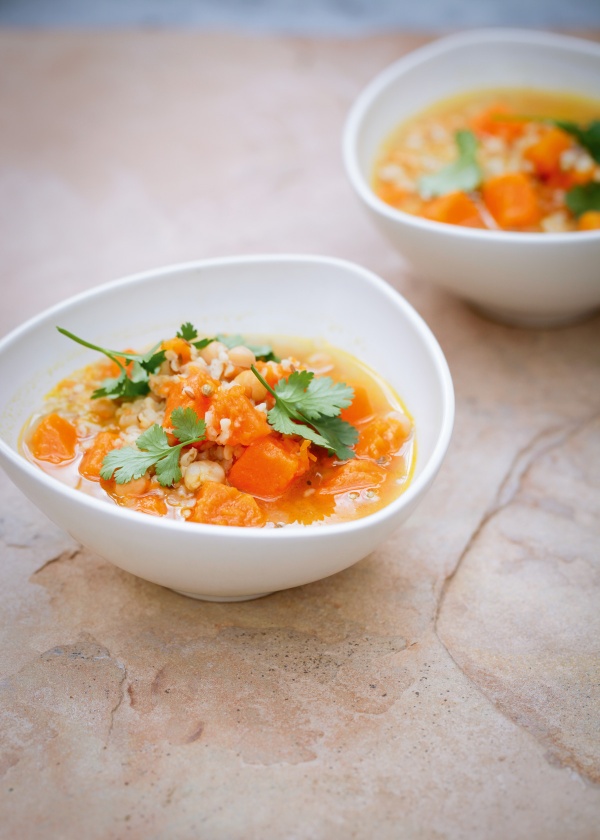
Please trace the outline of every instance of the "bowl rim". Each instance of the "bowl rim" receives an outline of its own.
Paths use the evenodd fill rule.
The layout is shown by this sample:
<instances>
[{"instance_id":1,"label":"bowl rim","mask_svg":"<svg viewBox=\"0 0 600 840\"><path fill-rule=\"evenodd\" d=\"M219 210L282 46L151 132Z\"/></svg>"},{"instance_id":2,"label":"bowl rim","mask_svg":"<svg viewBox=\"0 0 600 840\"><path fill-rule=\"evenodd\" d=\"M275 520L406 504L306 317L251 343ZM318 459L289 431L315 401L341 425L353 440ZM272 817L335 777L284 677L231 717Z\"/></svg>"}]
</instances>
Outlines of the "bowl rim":
<instances>
[{"instance_id":1,"label":"bowl rim","mask_svg":"<svg viewBox=\"0 0 600 840\"><path fill-rule=\"evenodd\" d=\"M600 240L600 230L553 232L524 232L468 228L430 220L413 215L389 205L377 196L364 176L358 163L357 140L368 110L387 89L394 82L408 71L428 63L444 53L452 52L473 44L520 44L526 46L546 46L558 48L568 52L587 54L598 59L600 66L600 43L575 36L513 28L484 28L445 36L409 52L377 74L358 95L348 113L342 132L342 154L347 175L354 189L371 210L393 222L400 222L414 229L442 235L502 243L530 245L542 241L549 243Z\"/></svg>"},{"instance_id":2,"label":"bowl rim","mask_svg":"<svg viewBox=\"0 0 600 840\"><path fill-rule=\"evenodd\" d=\"M0 355L25 334L47 320L82 302L89 302L106 293L124 286L141 284L160 275L182 274L199 269L223 266L244 266L262 263L298 264L335 267L355 274L390 301L390 305L397 307L419 335L432 360L439 383L442 411L439 433L431 454L423 470L400 496L379 510L360 519L314 527L268 528L252 528L184 522L141 514L83 493L51 477L28 461L0 436L0 455L18 471L25 472L30 479L63 497L66 503L80 505L95 512L141 525L145 528L190 535L227 537L241 539L286 541L292 539L313 540L372 528L388 520L415 501L424 493L440 469L450 442L454 423L455 409L454 389L448 363L438 342L430 328L410 303L387 282L370 270L350 261L333 257L290 253L245 255L211 258L172 264L122 277L71 296L33 316L0 339Z\"/></svg>"}]
</instances>

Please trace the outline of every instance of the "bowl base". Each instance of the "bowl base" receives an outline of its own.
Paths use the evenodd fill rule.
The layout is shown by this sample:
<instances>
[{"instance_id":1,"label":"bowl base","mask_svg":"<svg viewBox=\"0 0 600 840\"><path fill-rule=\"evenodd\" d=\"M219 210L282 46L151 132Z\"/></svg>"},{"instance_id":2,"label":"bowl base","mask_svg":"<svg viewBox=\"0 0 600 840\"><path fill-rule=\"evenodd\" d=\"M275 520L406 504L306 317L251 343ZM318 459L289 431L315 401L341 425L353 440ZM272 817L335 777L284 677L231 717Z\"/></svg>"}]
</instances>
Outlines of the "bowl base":
<instances>
[{"instance_id":1,"label":"bowl base","mask_svg":"<svg viewBox=\"0 0 600 840\"><path fill-rule=\"evenodd\" d=\"M598 310L587 310L566 313L544 314L530 314L517 312L513 310L471 303L472 308L480 314L493 321L510 326L543 329L573 325L594 316Z\"/></svg>"},{"instance_id":2,"label":"bowl base","mask_svg":"<svg viewBox=\"0 0 600 840\"><path fill-rule=\"evenodd\" d=\"M239 602L253 600L261 598L271 594L270 592L246 595L232 596L222 596L208 595L186 592L173 589L172 591L189 598L212 602Z\"/></svg>"}]
</instances>

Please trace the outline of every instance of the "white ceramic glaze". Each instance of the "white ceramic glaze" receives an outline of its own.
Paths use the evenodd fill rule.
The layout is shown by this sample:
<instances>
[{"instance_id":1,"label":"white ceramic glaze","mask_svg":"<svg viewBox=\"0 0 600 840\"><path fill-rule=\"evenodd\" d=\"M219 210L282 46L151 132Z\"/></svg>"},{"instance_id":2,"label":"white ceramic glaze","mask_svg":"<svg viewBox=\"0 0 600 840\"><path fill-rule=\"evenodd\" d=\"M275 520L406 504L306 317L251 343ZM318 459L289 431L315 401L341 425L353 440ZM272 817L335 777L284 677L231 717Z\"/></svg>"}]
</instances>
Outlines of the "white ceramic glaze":
<instances>
[{"instance_id":1,"label":"white ceramic glaze","mask_svg":"<svg viewBox=\"0 0 600 840\"><path fill-rule=\"evenodd\" d=\"M98 288L64 302L23 325L0 342L0 462L15 484L51 519L81 543L130 573L186 594L207 599L237 600L303 584L331 575L365 557L409 515L428 490L444 458L453 426L454 404L452 382L444 356L430 330L409 304L380 278L354 264L326 258L299 256L267 256L213 260L171 267L130 277ZM171 333L185 320L191 320L202 333L226 332L321 337L357 356L382 374L403 398L416 423L418 452L415 478L406 492L389 506L366 518L345 524L275 529L249 529L180 522L144 515L86 495L57 482L23 458L18 451L18 437L24 422L54 384L71 371L93 361L98 355L64 339L55 329L58 324L103 346L145 346Z\"/></svg>"},{"instance_id":2,"label":"white ceramic glaze","mask_svg":"<svg viewBox=\"0 0 600 840\"><path fill-rule=\"evenodd\" d=\"M527 87L600 98L600 45L576 38L529 31L496 29L446 37L413 52L384 71L360 94L349 115L344 129L343 150L346 170L352 185L377 226L412 267L416 274L460 295L499 320L529 326L554 325L573 321L600 306L600 231L555 234L487 231L433 222L407 214L382 202L370 187L375 158L382 142L399 123L430 105L458 93L486 88Z\"/></svg>"}]
</instances>

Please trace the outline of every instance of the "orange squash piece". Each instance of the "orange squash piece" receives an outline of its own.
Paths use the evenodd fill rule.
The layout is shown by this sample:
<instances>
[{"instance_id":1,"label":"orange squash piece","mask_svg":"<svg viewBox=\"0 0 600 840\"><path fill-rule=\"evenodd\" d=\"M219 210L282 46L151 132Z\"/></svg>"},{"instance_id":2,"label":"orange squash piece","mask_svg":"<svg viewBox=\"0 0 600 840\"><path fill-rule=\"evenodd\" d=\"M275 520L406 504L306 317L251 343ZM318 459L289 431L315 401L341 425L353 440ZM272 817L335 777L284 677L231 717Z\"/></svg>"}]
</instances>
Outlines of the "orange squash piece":
<instances>
[{"instance_id":1,"label":"orange squash piece","mask_svg":"<svg viewBox=\"0 0 600 840\"><path fill-rule=\"evenodd\" d=\"M474 132L499 137L509 142L514 140L522 134L527 121L522 119L515 118L507 119L502 119L513 115L510 108L504 104L499 102L491 105L483 111L473 117L470 121L470 126Z\"/></svg>"},{"instance_id":2,"label":"orange squash piece","mask_svg":"<svg viewBox=\"0 0 600 840\"><path fill-rule=\"evenodd\" d=\"M540 177L545 178L561 171L560 163L562 153L573 145L573 141L570 135L558 128L551 128L545 131L537 142L523 151L524 157L532 163L536 173Z\"/></svg>"},{"instance_id":3,"label":"orange squash piece","mask_svg":"<svg viewBox=\"0 0 600 840\"><path fill-rule=\"evenodd\" d=\"M194 522L220 525L250 527L260 527L265 524L266 516L253 497L240 491L234 487L214 482L207 481L202 486L197 495L197 501L188 520Z\"/></svg>"},{"instance_id":4,"label":"orange squash piece","mask_svg":"<svg viewBox=\"0 0 600 840\"><path fill-rule=\"evenodd\" d=\"M237 385L227 390L219 389L212 400L210 408L212 413L210 423L211 427L219 433L221 420L230 420L226 443L232 446L241 444L247 446L255 441L268 435L272 431L267 422L265 413L257 410L251 400L247 397L243 388Z\"/></svg>"},{"instance_id":5,"label":"orange squash piece","mask_svg":"<svg viewBox=\"0 0 600 840\"><path fill-rule=\"evenodd\" d=\"M199 418L203 418L211 403L212 395L219 388L219 383L212 379L206 371L199 369L188 377L178 380L173 380L169 387L166 400L163 428L172 429L171 414L177 408L192 408ZM204 394L202 389L208 387L208 393Z\"/></svg>"},{"instance_id":6,"label":"orange squash piece","mask_svg":"<svg viewBox=\"0 0 600 840\"><path fill-rule=\"evenodd\" d=\"M522 172L512 172L495 177L483 184L482 191L483 199L490 212L500 227L505 228L524 228L536 225L541 217L541 210L537 192L533 180L526 174Z\"/></svg>"},{"instance_id":7,"label":"orange squash piece","mask_svg":"<svg viewBox=\"0 0 600 840\"><path fill-rule=\"evenodd\" d=\"M374 413L369 397L367 389L363 386L359 385L353 385L354 395L352 403L346 408L341 411L340 416L344 421L354 424L365 420Z\"/></svg>"},{"instance_id":8,"label":"orange squash piece","mask_svg":"<svg viewBox=\"0 0 600 840\"><path fill-rule=\"evenodd\" d=\"M167 514L167 506L163 497L156 494L149 494L142 496L125 496L117 500L121 505L144 513L156 516L163 516Z\"/></svg>"},{"instance_id":9,"label":"orange squash piece","mask_svg":"<svg viewBox=\"0 0 600 840\"><path fill-rule=\"evenodd\" d=\"M410 432L408 419L404 422L394 417L375 418L362 429L355 447L355 451L357 455L375 460L389 457L398 451L407 438Z\"/></svg>"},{"instance_id":10,"label":"orange squash piece","mask_svg":"<svg viewBox=\"0 0 600 840\"><path fill-rule=\"evenodd\" d=\"M109 452L116 448L119 440L119 436L117 432L109 431L103 431L97 435L91 447L86 450L79 465L79 473L86 478L95 481L100 480L100 472L103 460Z\"/></svg>"},{"instance_id":11,"label":"orange squash piece","mask_svg":"<svg viewBox=\"0 0 600 840\"><path fill-rule=\"evenodd\" d=\"M578 230L584 231L587 230L595 230L600 229L600 211L591 210L583 213L578 220Z\"/></svg>"},{"instance_id":12,"label":"orange squash piece","mask_svg":"<svg viewBox=\"0 0 600 840\"><path fill-rule=\"evenodd\" d=\"M392 182L388 181L378 180L375 191L379 198L386 203L392 206L399 207L405 199L407 195L406 190L401 189Z\"/></svg>"},{"instance_id":13,"label":"orange squash piece","mask_svg":"<svg viewBox=\"0 0 600 840\"><path fill-rule=\"evenodd\" d=\"M279 439L272 434L250 445L235 462L228 473L228 480L231 485L244 492L267 499L272 499L281 495L297 477L305 472L310 464L307 453L307 446L292 439Z\"/></svg>"},{"instance_id":14,"label":"orange squash piece","mask_svg":"<svg viewBox=\"0 0 600 840\"><path fill-rule=\"evenodd\" d=\"M335 473L320 486L318 492L322 494L334 494L372 488L379 486L385 481L387 474L385 469L372 461L353 459L338 467Z\"/></svg>"},{"instance_id":15,"label":"orange squash piece","mask_svg":"<svg viewBox=\"0 0 600 840\"><path fill-rule=\"evenodd\" d=\"M68 421L55 412L43 418L32 435L30 445L31 451L35 458L54 464L59 464L74 458L77 444L77 433L75 427Z\"/></svg>"},{"instance_id":16,"label":"orange squash piece","mask_svg":"<svg viewBox=\"0 0 600 840\"><path fill-rule=\"evenodd\" d=\"M190 361L191 357L191 345L185 340L178 337L172 338L162 342L161 349L166 351L170 350L176 353L183 365Z\"/></svg>"},{"instance_id":17,"label":"orange squash piece","mask_svg":"<svg viewBox=\"0 0 600 840\"><path fill-rule=\"evenodd\" d=\"M451 224L479 228L486 227L476 203L465 193L461 191L456 191L434 199L425 206L422 215L426 218L431 220Z\"/></svg>"}]
</instances>

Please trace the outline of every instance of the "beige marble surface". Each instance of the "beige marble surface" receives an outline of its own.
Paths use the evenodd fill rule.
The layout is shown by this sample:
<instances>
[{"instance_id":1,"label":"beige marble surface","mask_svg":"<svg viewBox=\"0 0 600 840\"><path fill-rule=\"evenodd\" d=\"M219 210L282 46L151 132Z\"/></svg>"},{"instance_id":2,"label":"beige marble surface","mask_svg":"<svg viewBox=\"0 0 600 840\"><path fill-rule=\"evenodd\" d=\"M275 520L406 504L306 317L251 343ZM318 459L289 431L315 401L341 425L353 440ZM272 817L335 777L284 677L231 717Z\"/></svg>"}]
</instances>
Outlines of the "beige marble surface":
<instances>
[{"instance_id":1,"label":"beige marble surface","mask_svg":"<svg viewBox=\"0 0 600 840\"><path fill-rule=\"evenodd\" d=\"M198 603L132 577L72 543L0 476L0 532L2 611L0 657L0 835L4 838L200 838L217 839L404 838L512 840L596 840L600 833L600 318L557 331L527 332L487 323L458 301L411 277L362 215L341 170L339 137L345 113L354 95L382 66L424 39L395 37L337 42L168 33L0 34L0 195L1 333L68 294L130 272L198 257L268 251L325 253L353 259L378 272L422 312L443 346L456 384L457 416L453 443L436 485L414 517L374 554L334 578L246 604Z\"/></svg>"}]
</instances>

